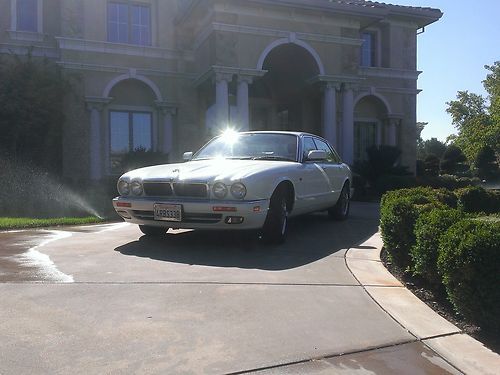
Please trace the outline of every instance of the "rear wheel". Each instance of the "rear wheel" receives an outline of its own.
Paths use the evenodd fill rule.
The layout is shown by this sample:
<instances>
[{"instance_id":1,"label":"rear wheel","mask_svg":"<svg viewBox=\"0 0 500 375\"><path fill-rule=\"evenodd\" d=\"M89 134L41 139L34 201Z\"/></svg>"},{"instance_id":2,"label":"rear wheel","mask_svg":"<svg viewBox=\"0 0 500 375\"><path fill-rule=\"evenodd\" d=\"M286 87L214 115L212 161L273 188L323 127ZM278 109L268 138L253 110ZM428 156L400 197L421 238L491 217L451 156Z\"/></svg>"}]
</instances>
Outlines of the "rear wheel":
<instances>
[{"instance_id":1,"label":"rear wheel","mask_svg":"<svg viewBox=\"0 0 500 375\"><path fill-rule=\"evenodd\" d=\"M275 191L271 197L269 210L262 230L263 239L267 242L273 244L280 244L284 242L286 238L287 227L288 223L288 206L285 188L280 188Z\"/></svg>"},{"instance_id":2,"label":"rear wheel","mask_svg":"<svg viewBox=\"0 0 500 375\"><path fill-rule=\"evenodd\" d=\"M347 181L344 185L338 200L334 206L328 210L328 214L335 220L346 220L349 214L350 202L350 191L349 184Z\"/></svg>"},{"instance_id":3,"label":"rear wheel","mask_svg":"<svg viewBox=\"0 0 500 375\"><path fill-rule=\"evenodd\" d=\"M143 233L148 236L161 236L165 234L168 229L168 228L152 226L143 225L139 225L139 228L142 232Z\"/></svg>"}]
</instances>

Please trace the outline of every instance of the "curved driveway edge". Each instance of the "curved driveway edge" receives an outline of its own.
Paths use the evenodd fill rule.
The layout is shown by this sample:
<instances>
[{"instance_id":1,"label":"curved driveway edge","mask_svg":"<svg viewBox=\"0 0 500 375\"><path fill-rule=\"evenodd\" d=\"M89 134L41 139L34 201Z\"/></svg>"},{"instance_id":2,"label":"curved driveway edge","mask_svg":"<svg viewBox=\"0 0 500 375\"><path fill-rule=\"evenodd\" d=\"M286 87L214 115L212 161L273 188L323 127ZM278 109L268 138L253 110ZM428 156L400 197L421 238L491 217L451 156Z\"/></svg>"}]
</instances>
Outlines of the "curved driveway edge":
<instances>
[{"instance_id":1,"label":"curved driveway edge","mask_svg":"<svg viewBox=\"0 0 500 375\"><path fill-rule=\"evenodd\" d=\"M346 265L373 300L399 324L418 340L435 352L457 369L467 374L497 374L500 367L500 355L496 354L449 322L435 312L407 289L393 276L387 270L380 259L380 255L383 245L380 232L378 232L361 244L348 250L345 255Z\"/></svg>"}]
</instances>

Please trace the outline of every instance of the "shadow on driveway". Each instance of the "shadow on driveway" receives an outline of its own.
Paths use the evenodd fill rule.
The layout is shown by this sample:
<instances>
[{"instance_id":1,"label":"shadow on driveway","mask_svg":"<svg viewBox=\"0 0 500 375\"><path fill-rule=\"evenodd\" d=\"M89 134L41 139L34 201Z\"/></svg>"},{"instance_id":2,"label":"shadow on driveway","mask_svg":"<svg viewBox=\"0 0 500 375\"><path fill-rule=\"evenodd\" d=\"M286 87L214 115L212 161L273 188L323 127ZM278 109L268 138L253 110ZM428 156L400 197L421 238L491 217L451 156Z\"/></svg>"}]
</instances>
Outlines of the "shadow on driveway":
<instances>
[{"instance_id":1,"label":"shadow on driveway","mask_svg":"<svg viewBox=\"0 0 500 375\"><path fill-rule=\"evenodd\" d=\"M114 249L124 255L149 258L154 260L194 265L222 267L230 267L276 271L296 268L316 261L336 253L343 257L343 250L361 243L378 230L378 211L373 215L373 206L365 212L357 207L347 221L339 222L330 220L325 213L317 213L290 220L288 237L285 244L277 246L265 245L255 234L239 232L226 232L199 231L173 232L157 238L145 236L140 237L138 241L131 242Z\"/></svg>"}]
</instances>

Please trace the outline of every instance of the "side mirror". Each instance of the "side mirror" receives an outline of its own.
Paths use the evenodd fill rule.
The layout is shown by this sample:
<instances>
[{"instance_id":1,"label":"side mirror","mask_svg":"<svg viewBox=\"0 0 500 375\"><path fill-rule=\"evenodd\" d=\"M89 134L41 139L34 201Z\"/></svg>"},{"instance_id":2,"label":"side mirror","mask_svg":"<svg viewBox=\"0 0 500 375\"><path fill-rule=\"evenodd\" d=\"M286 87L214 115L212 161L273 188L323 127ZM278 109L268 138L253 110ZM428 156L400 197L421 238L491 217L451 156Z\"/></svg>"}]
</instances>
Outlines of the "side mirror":
<instances>
[{"instance_id":1,"label":"side mirror","mask_svg":"<svg viewBox=\"0 0 500 375\"><path fill-rule=\"evenodd\" d=\"M327 159L327 155L325 151L323 150L312 150L310 151L309 151L307 156L306 161L322 161Z\"/></svg>"},{"instance_id":2,"label":"side mirror","mask_svg":"<svg viewBox=\"0 0 500 375\"><path fill-rule=\"evenodd\" d=\"M184 161L188 161L192 159L193 153L194 152L185 152L183 155L183 159Z\"/></svg>"}]
</instances>

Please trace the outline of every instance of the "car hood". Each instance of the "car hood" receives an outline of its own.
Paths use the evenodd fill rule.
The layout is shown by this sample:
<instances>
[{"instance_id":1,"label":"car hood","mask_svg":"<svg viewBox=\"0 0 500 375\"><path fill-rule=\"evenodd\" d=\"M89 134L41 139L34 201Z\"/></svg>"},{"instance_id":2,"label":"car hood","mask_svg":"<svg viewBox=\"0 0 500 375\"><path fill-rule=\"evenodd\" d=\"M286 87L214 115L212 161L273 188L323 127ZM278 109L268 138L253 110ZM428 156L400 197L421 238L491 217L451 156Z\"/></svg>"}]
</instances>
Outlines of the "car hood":
<instances>
[{"instance_id":1,"label":"car hood","mask_svg":"<svg viewBox=\"0 0 500 375\"><path fill-rule=\"evenodd\" d=\"M210 183L214 181L232 182L243 180L251 176L259 173L275 171L277 172L281 169L288 168L297 163L282 161L254 160L234 160L223 159L219 160L208 160L192 161L181 163L152 166L131 171L122 176L132 179L137 178L144 180L159 180L199 182Z\"/></svg>"}]
</instances>

